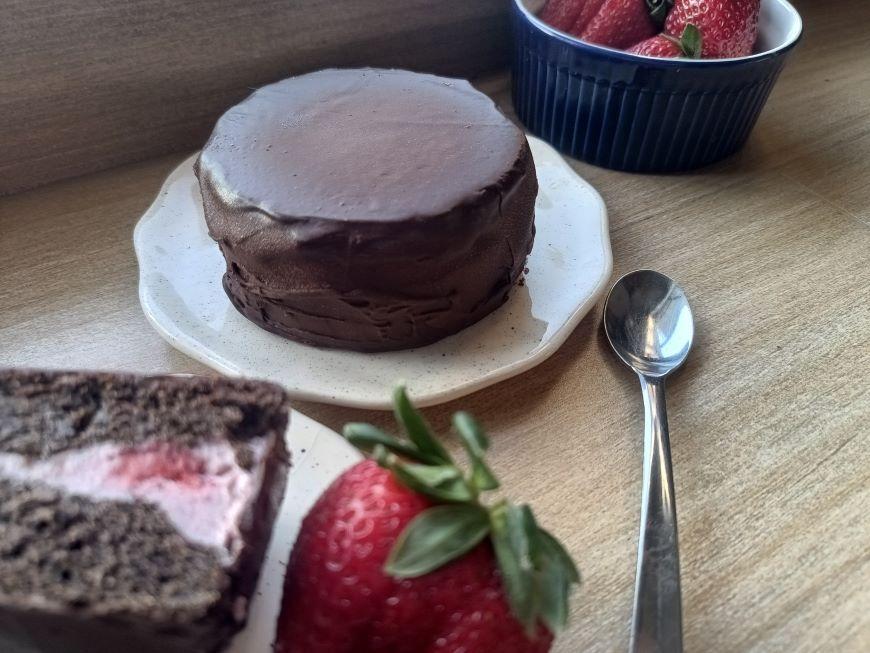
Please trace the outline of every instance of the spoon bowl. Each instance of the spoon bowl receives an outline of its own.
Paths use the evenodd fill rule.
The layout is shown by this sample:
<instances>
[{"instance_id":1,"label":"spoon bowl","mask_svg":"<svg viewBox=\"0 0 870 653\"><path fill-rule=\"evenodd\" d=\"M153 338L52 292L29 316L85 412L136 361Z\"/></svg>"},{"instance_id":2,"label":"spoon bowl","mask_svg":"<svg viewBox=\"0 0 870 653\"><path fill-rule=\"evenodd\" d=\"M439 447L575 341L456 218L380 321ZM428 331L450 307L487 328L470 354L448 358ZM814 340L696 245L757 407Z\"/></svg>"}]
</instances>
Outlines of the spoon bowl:
<instances>
[{"instance_id":1,"label":"spoon bowl","mask_svg":"<svg viewBox=\"0 0 870 653\"><path fill-rule=\"evenodd\" d=\"M680 366L687 357L693 341L693 316L684 292L674 281L665 275L651 270L639 270L625 275L616 282L606 301L604 311L604 326L607 337L613 349L625 363L639 373L654 378L664 377Z\"/></svg>"}]
</instances>

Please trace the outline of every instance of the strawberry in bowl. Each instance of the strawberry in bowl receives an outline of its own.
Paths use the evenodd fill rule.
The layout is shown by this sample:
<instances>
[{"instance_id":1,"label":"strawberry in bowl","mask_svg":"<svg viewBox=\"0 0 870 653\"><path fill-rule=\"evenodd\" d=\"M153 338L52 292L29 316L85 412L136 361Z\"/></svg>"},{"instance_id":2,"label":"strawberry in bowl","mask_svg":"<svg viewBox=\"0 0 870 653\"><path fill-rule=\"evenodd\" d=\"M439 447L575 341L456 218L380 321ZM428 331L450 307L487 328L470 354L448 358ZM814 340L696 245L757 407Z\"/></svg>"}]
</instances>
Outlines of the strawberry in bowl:
<instances>
[{"instance_id":1,"label":"strawberry in bowl","mask_svg":"<svg viewBox=\"0 0 870 653\"><path fill-rule=\"evenodd\" d=\"M548 0L540 13L541 20L586 42L651 56L702 58L722 58L746 56L751 54L757 38L761 0ZM689 28L692 41L682 42L682 34Z\"/></svg>"},{"instance_id":2,"label":"strawberry in bowl","mask_svg":"<svg viewBox=\"0 0 870 653\"><path fill-rule=\"evenodd\" d=\"M402 388L395 391L395 414L408 438L393 437L368 424L349 424L344 428L347 439L373 456L349 469L326 490L304 520L287 568L283 603L276 634L275 653L546 653L567 619L569 592L580 581L575 565L561 544L536 522L530 507L488 497L500 485L484 458L489 441L480 427L468 413L454 414L453 425L467 453L471 468L465 472L435 437Z\"/></svg>"},{"instance_id":3,"label":"strawberry in bowl","mask_svg":"<svg viewBox=\"0 0 870 653\"><path fill-rule=\"evenodd\" d=\"M657 173L693 170L720 160L738 151L750 136L788 56L802 36L801 17L787 0L604 0L546 0L513 0L514 49L512 67L512 96L515 113L529 131L565 153L596 165L631 172ZM576 18L568 28L547 22L549 16ZM591 18L581 20L582 10L596 9Z\"/></svg>"},{"instance_id":4,"label":"strawberry in bowl","mask_svg":"<svg viewBox=\"0 0 870 653\"><path fill-rule=\"evenodd\" d=\"M654 20L645 0L607 0L599 11L586 26L579 30L579 37L584 41L621 49L626 48L657 33L661 26Z\"/></svg>"},{"instance_id":5,"label":"strawberry in bowl","mask_svg":"<svg viewBox=\"0 0 870 653\"><path fill-rule=\"evenodd\" d=\"M760 0L720 0L714 3L707 0L676 0L666 19L662 33L658 36L635 44L629 52L651 56L684 56L692 58L727 58L749 56L752 52L757 39L760 8ZM679 47L660 54L650 43L668 40ZM687 41L687 29L690 36L691 41Z\"/></svg>"}]
</instances>

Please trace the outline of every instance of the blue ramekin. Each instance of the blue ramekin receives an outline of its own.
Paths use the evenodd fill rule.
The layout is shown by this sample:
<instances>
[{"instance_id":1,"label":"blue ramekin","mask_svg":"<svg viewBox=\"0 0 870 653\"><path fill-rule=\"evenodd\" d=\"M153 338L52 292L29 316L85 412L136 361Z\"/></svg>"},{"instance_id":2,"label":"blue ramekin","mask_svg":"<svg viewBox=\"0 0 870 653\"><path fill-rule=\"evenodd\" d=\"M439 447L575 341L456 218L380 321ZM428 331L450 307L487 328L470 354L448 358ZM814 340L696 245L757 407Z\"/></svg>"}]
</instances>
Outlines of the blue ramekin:
<instances>
[{"instance_id":1,"label":"blue ramekin","mask_svg":"<svg viewBox=\"0 0 870 653\"><path fill-rule=\"evenodd\" d=\"M801 17L787 0L763 0L759 28L758 53L743 58L710 60L664 59L636 55L583 42L541 22L528 7L543 4L529 0L513 0L514 45L512 94L515 111L530 132L546 140L563 152L602 167L635 172L677 172L701 167L726 157L742 148L756 122L792 48L797 44L802 31Z\"/></svg>"}]
</instances>

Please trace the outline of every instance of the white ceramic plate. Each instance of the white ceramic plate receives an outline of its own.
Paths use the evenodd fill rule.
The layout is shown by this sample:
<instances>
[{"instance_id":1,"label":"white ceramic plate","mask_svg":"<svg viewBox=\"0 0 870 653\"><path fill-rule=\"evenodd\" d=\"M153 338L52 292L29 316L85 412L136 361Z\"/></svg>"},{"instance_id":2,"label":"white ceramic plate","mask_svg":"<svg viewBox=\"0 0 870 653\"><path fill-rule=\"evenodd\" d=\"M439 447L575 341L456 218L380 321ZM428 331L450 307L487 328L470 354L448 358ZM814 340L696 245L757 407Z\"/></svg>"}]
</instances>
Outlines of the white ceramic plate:
<instances>
[{"instance_id":1,"label":"white ceramic plate","mask_svg":"<svg viewBox=\"0 0 870 653\"><path fill-rule=\"evenodd\" d=\"M417 405L426 406L449 401L528 370L553 354L602 294L612 268L606 208L598 193L574 172L554 149L538 139L529 137L540 185L536 207L536 237L524 285L515 288L506 304L476 324L455 335L427 347L397 352L370 354L324 349L299 344L264 331L240 315L231 305L221 285L225 264L218 248L207 233L198 186L192 170L194 156L184 162L169 176L154 203L139 221L133 237L140 268L140 300L147 319L170 344L194 358L226 374L270 379L283 385L293 397L365 408L388 409L391 389L400 380L406 381Z\"/></svg>"},{"instance_id":2,"label":"white ceramic plate","mask_svg":"<svg viewBox=\"0 0 870 653\"><path fill-rule=\"evenodd\" d=\"M315 501L336 477L362 458L359 452L333 431L293 410L286 438L292 457L292 466L287 485L287 489L262 569L257 588L250 607L249 619L244 630L235 637L227 653L272 653L272 642L280 609L285 568L303 518Z\"/></svg>"}]
</instances>

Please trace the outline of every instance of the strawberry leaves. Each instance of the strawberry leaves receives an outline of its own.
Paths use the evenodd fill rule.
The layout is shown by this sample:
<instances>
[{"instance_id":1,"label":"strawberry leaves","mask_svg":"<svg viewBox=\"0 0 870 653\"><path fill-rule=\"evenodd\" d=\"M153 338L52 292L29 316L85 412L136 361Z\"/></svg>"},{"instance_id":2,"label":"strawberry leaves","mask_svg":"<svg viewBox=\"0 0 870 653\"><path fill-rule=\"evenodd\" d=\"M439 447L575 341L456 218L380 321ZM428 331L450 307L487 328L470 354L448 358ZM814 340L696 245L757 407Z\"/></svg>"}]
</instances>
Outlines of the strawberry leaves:
<instances>
[{"instance_id":1,"label":"strawberry leaves","mask_svg":"<svg viewBox=\"0 0 870 653\"><path fill-rule=\"evenodd\" d=\"M394 404L394 413L397 420L401 425L411 441L424 456L446 463L451 463L452 461L449 455L441 444L432 434L428 425L420 414L411 403L403 386L398 386L394 392L393 398Z\"/></svg>"},{"instance_id":2,"label":"strawberry leaves","mask_svg":"<svg viewBox=\"0 0 870 653\"><path fill-rule=\"evenodd\" d=\"M685 26L680 39L680 44L683 51L687 57L695 59L701 58L703 45L701 32L695 24L690 23Z\"/></svg>"},{"instance_id":3,"label":"strawberry leaves","mask_svg":"<svg viewBox=\"0 0 870 653\"><path fill-rule=\"evenodd\" d=\"M411 521L397 541L386 562L385 571L396 578L413 578L426 574L463 555L479 544L489 534L489 516L483 507L470 504L435 506L423 512Z\"/></svg>"},{"instance_id":4,"label":"strawberry leaves","mask_svg":"<svg viewBox=\"0 0 870 653\"><path fill-rule=\"evenodd\" d=\"M410 401L403 386L394 391L394 413L408 440L387 434L371 425L355 423L345 425L344 434L350 442L367 452L383 467L390 470L403 485L438 502L411 521L396 542L385 564L385 573L396 578L412 578L426 574L463 555L489 537L492 543L508 602L515 617L532 638L541 622L554 634L564 628L568 612L568 598L572 587L580 582L579 574L568 553L554 537L538 525L528 505L517 506L503 499L490 506L481 501L481 494L499 488L500 483L484 459L490 440L470 413L460 412L453 415L453 426L470 461L470 472L463 471L432 433L429 426Z\"/></svg>"},{"instance_id":5,"label":"strawberry leaves","mask_svg":"<svg viewBox=\"0 0 870 653\"><path fill-rule=\"evenodd\" d=\"M680 50L684 57L694 59L700 59L702 54L703 42L701 33L697 26L689 22L685 27L680 38L673 37L667 34L662 34L662 37L675 44Z\"/></svg>"},{"instance_id":6,"label":"strawberry leaves","mask_svg":"<svg viewBox=\"0 0 870 653\"><path fill-rule=\"evenodd\" d=\"M459 469L451 465L444 465L430 466L418 464L406 464L391 454L384 458L375 455L376 459L382 466L391 470L404 485L433 499L450 502L468 502L473 500L474 493Z\"/></svg>"},{"instance_id":7,"label":"strawberry leaves","mask_svg":"<svg viewBox=\"0 0 870 653\"><path fill-rule=\"evenodd\" d=\"M472 465L472 474L471 481L474 487L481 491L493 490L498 488L500 484L484 460L485 453L489 446L489 442L482 429L473 417L465 412L457 412L453 417L454 428L461 438Z\"/></svg>"},{"instance_id":8,"label":"strawberry leaves","mask_svg":"<svg viewBox=\"0 0 870 653\"><path fill-rule=\"evenodd\" d=\"M536 574L534 580L540 599L539 607L540 617L552 632L560 632L566 626L568 601L572 585L580 583L580 576L574 563L565 549L552 535L535 524L532 539L532 558ZM534 520L530 510L529 519Z\"/></svg>"},{"instance_id":9,"label":"strawberry leaves","mask_svg":"<svg viewBox=\"0 0 870 653\"><path fill-rule=\"evenodd\" d=\"M574 563L561 544L546 531L539 527L528 505L516 506L505 501L498 504L490 510L493 544L509 599L515 615L531 635L540 619L554 633L560 632L567 625L568 599L572 585L579 584L580 578Z\"/></svg>"},{"instance_id":10,"label":"strawberry leaves","mask_svg":"<svg viewBox=\"0 0 870 653\"><path fill-rule=\"evenodd\" d=\"M425 462L438 463L439 459L425 455L413 446L407 445L393 436L387 434L370 424L358 423L347 423L344 428L343 432L346 439L359 449L371 453L379 445L394 453L419 462Z\"/></svg>"},{"instance_id":11,"label":"strawberry leaves","mask_svg":"<svg viewBox=\"0 0 870 653\"><path fill-rule=\"evenodd\" d=\"M492 509L490 516L492 527L492 541L509 601L515 616L526 629L528 634L533 634L537 621L537 595L533 575L534 569L531 556L532 539L525 522L526 518L523 509L503 501Z\"/></svg>"}]
</instances>

